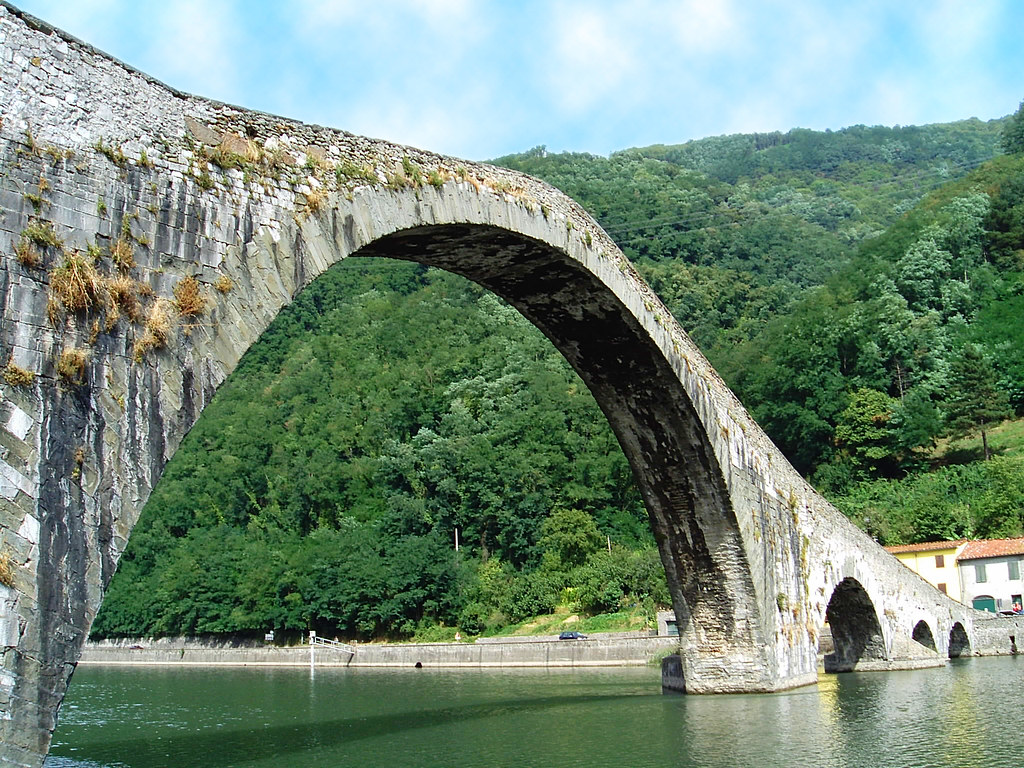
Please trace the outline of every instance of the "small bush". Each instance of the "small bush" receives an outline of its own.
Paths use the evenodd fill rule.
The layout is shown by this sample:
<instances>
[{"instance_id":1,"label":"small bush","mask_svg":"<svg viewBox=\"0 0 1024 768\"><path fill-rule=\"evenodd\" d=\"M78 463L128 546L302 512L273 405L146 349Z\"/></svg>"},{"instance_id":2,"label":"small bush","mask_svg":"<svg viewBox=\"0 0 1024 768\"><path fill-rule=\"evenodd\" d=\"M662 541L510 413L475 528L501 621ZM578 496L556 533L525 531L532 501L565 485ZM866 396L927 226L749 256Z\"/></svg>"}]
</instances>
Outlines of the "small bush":
<instances>
[{"instance_id":1,"label":"small bush","mask_svg":"<svg viewBox=\"0 0 1024 768\"><path fill-rule=\"evenodd\" d=\"M65 254L64 263L50 273L50 318L53 322L60 308L73 312L81 311L103 304L103 281L91 259L77 252Z\"/></svg>"},{"instance_id":2,"label":"small bush","mask_svg":"<svg viewBox=\"0 0 1024 768\"><path fill-rule=\"evenodd\" d=\"M35 377L34 373L18 366L12 360L7 363L3 373L4 379L10 386L17 386L24 387L31 386Z\"/></svg>"},{"instance_id":3,"label":"small bush","mask_svg":"<svg viewBox=\"0 0 1024 768\"><path fill-rule=\"evenodd\" d=\"M179 314L183 317L192 317L200 315L206 310L206 299L201 294L199 281L193 276L187 276L177 283L174 288L174 304Z\"/></svg>"},{"instance_id":4,"label":"small bush","mask_svg":"<svg viewBox=\"0 0 1024 768\"><path fill-rule=\"evenodd\" d=\"M419 166L414 163L408 156L403 156L402 163L403 174L409 181L411 186L418 188L423 185L424 181L422 171Z\"/></svg>"},{"instance_id":5,"label":"small bush","mask_svg":"<svg viewBox=\"0 0 1024 768\"><path fill-rule=\"evenodd\" d=\"M348 160L342 160L335 170L336 177L339 184L349 180L363 180L375 183L379 181L374 169L367 165L358 165Z\"/></svg>"},{"instance_id":6,"label":"small bush","mask_svg":"<svg viewBox=\"0 0 1024 768\"><path fill-rule=\"evenodd\" d=\"M487 606L479 602L472 602L465 606L461 612L458 620L460 628L468 634L473 635L481 635L486 629L494 611Z\"/></svg>"},{"instance_id":7,"label":"small bush","mask_svg":"<svg viewBox=\"0 0 1024 768\"><path fill-rule=\"evenodd\" d=\"M15 585L15 576L14 565L8 553L0 553L0 584L13 589Z\"/></svg>"},{"instance_id":8,"label":"small bush","mask_svg":"<svg viewBox=\"0 0 1024 768\"><path fill-rule=\"evenodd\" d=\"M23 237L15 247L15 255L17 260L21 265L31 268L37 268L43 265L43 258L41 252L27 239Z\"/></svg>"},{"instance_id":9,"label":"small bush","mask_svg":"<svg viewBox=\"0 0 1024 768\"><path fill-rule=\"evenodd\" d=\"M41 194L31 193L26 192L24 196L32 205L35 212L38 214L45 201Z\"/></svg>"},{"instance_id":10,"label":"small bush","mask_svg":"<svg viewBox=\"0 0 1024 768\"><path fill-rule=\"evenodd\" d=\"M209 160L223 170L227 170L237 168L244 168L247 162L243 156L230 151L225 150L220 147L215 147L206 154Z\"/></svg>"},{"instance_id":11,"label":"small bush","mask_svg":"<svg viewBox=\"0 0 1024 768\"><path fill-rule=\"evenodd\" d=\"M114 243L111 249L111 258L113 263L120 272L126 273L135 267L134 250L129 239L122 234Z\"/></svg>"},{"instance_id":12,"label":"small bush","mask_svg":"<svg viewBox=\"0 0 1024 768\"><path fill-rule=\"evenodd\" d=\"M329 195L325 187L312 187L309 192L305 194L305 206L307 212L317 212L326 202Z\"/></svg>"},{"instance_id":13,"label":"small bush","mask_svg":"<svg viewBox=\"0 0 1024 768\"><path fill-rule=\"evenodd\" d=\"M148 352L166 346L173 324L173 304L165 299L160 299L150 308L142 335L136 341L133 348L133 354L136 362L140 362Z\"/></svg>"},{"instance_id":14,"label":"small bush","mask_svg":"<svg viewBox=\"0 0 1024 768\"><path fill-rule=\"evenodd\" d=\"M85 450L83 447L79 446L75 451L73 455L73 459L75 465L72 471L72 478L77 479L81 477L82 470L85 460Z\"/></svg>"},{"instance_id":15,"label":"small bush","mask_svg":"<svg viewBox=\"0 0 1024 768\"><path fill-rule=\"evenodd\" d=\"M33 220L22 233L22 236L35 244L46 247L61 248L63 244L49 223Z\"/></svg>"},{"instance_id":16,"label":"small bush","mask_svg":"<svg viewBox=\"0 0 1024 768\"><path fill-rule=\"evenodd\" d=\"M54 145L47 145L43 151L50 157L52 162L55 163L65 160L71 160L74 156L74 151L70 149L62 149Z\"/></svg>"},{"instance_id":17,"label":"small bush","mask_svg":"<svg viewBox=\"0 0 1024 768\"><path fill-rule=\"evenodd\" d=\"M24 132L26 146L29 152L33 154L38 154L40 150L38 145L35 140L30 128L26 128Z\"/></svg>"},{"instance_id":18,"label":"small bush","mask_svg":"<svg viewBox=\"0 0 1024 768\"><path fill-rule=\"evenodd\" d=\"M203 147L200 152L200 156L209 160L224 170L236 168L242 169L267 160L264 152L254 141L236 133L229 132L224 134L219 144L212 148Z\"/></svg>"},{"instance_id":19,"label":"small bush","mask_svg":"<svg viewBox=\"0 0 1024 768\"><path fill-rule=\"evenodd\" d=\"M67 348L62 351L57 363L57 372L65 381L77 385L84 384L86 368L89 357L89 350L78 348Z\"/></svg>"},{"instance_id":20,"label":"small bush","mask_svg":"<svg viewBox=\"0 0 1024 768\"><path fill-rule=\"evenodd\" d=\"M109 298L108 315L118 315L122 312L133 322L139 319L141 312L141 305L138 297L140 292L139 283L129 277L122 275L108 279L107 290ZM116 317L112 324L108 322L109 328L116 324Z\"/></svg>"},{"instance_id":21,"label":"small bush","mask_svg":"<svg viewBox=\"0 0 1024 768\"><path fill-rule=\"evenodd\" d=\"M97 152L103 155L116 165L122 168L128 165L128 159L124 153L120 145L115 147L105 145L101 137L94 147Z\"/></svg>"},{"instance_id":22,"label":"small bush","mask_svg":"<svg viewBox=\"0 0 1024 768\"><path fill-rule=\"evenodd\" d=\"M435 624L425 619L420 622L416 627L413 633L411 640L417 643L447 643L455 641L455 636L458 631L456 627L450 627L439 624Z\"/></svg>"},{"instance_id":23,"label":"small bush","mask_svg":"<svg viewBox=\"0 0 1024 768\"><path fill-rule=\"evenodd\" d=\"M226 294L233 289L233 282L231 278L226 275L219 275L214 284L214 288L222 294Z\"/></svg>"},{"instance_id":24,"label":"small bush","mask_svg":"<svg viewBox=\"0 0 1024 768\"><path fill-rule=\"evenodd\" d=\"M386 187L391 190L395 191L399 191L407 187L412 186L412 182L405 174L400 171L393 172L395 173L386 174Z\"/></svg>"}]
</instances>

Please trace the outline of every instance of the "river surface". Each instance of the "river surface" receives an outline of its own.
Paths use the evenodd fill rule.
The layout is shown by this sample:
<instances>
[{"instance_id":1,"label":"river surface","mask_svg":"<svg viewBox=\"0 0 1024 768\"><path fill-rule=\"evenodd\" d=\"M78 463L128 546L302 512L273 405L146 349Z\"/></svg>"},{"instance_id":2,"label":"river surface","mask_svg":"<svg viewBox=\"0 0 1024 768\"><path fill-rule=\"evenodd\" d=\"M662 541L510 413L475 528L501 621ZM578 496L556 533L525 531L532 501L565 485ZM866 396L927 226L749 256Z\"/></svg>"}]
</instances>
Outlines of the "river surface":
<instances>
[{"instance_id":1,"label":"river surface","mask_svg":"<svg viewBox=\"0 0 1024 768\"><path fill-rule=\"evenodd\" d=\"M619 768L820 766L944 768L1021 768L1024 764L1024 657L957 660L947 668L893 673L856 673L822 677L818 685L774 695L685 696L661 694L659 671L650 669L470 671L299 669L122 667L82 666L75 672L45 768L249 768L378 766L476 768L615 766Z\"/></svg>"}]
</instances>

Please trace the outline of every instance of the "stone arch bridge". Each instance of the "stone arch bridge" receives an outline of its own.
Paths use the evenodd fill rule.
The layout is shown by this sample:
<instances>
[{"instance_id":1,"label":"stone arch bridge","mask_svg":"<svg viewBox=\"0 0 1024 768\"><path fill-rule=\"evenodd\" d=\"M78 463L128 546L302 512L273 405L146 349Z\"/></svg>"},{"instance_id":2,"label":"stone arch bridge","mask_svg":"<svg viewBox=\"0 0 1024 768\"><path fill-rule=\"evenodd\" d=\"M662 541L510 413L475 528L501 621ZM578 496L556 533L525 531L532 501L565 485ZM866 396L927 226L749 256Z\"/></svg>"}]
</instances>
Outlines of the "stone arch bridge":
<instances>
[{"instance_id":1,"label":"stone arch bridge","mask_svg":"<svg viewBox=\"0 0 1024 768\"><path fill-rule=\"evenodd\" d=\"M679 625L681 678L690 692L775 691L815 681L819 635L828 618L836 646L832 666L894 665L911 657L949 655L981 647L979 616L942 595L892 558L816 494L769 441L611 240L576 203L547 185L519 174L232 107L175 91L5 3L0 4L0 644L0 763L38 767L46 753L59 706L105 589L140 511L177 446L245 351L301 289L342 258L367 254L409 259L460 273L493 291L521 311L551 339L589 386L618 436L641 488L665 566Z\"/></svg>"}]
</instances>

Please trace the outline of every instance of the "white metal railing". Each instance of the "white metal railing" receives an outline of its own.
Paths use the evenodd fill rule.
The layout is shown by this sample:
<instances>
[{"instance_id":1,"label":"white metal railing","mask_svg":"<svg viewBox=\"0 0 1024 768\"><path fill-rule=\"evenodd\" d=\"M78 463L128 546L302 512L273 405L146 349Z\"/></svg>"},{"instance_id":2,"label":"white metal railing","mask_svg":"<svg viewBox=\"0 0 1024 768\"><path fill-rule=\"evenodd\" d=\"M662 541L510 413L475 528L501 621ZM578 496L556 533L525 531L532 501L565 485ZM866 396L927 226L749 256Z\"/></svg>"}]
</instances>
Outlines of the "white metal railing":
<instances>
[{"instance_id":1,"label":"white metal railing","mask_svg":"<svg viewBox=\"0 0 1024 768\"><path fill-rule=\"evenodd\" d=\"M356 647L339 641L317 636L314 631L310 631L309 637L309 641L312 654L314 648L319 647L333 650L346 652L354 656L356 652Z\"/></svg>"}]
</instances>

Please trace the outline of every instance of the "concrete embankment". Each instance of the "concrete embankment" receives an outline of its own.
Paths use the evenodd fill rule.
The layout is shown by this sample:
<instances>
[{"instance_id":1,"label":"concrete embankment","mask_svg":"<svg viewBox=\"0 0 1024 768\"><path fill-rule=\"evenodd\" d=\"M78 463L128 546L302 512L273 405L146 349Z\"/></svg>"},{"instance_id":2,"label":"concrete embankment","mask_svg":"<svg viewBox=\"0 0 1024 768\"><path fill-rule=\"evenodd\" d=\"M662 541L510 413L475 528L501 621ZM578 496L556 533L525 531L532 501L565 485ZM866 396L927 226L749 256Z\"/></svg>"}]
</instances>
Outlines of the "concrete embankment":
<instances>
[{"instance_id":1,"label":"concrete embankment","mask_svg":"<svg viewBox=\"0 0 1024 768\"><path fill-rule=\"evenodd\" d=\"M368 644L355 645L355 653L317 646L312 653L316 666L371 667L480 668L642 666L678 649L678 638L666 636L598 637L581 640L533 639L503 642L492 639L478 643ZM217 644L190 639L177 638L153 640L107 641L86 644L80 664L97 665L295 666L309 666L311 661L310 645L282 647L266 645Z\"/></svg>"}]
</instances>

